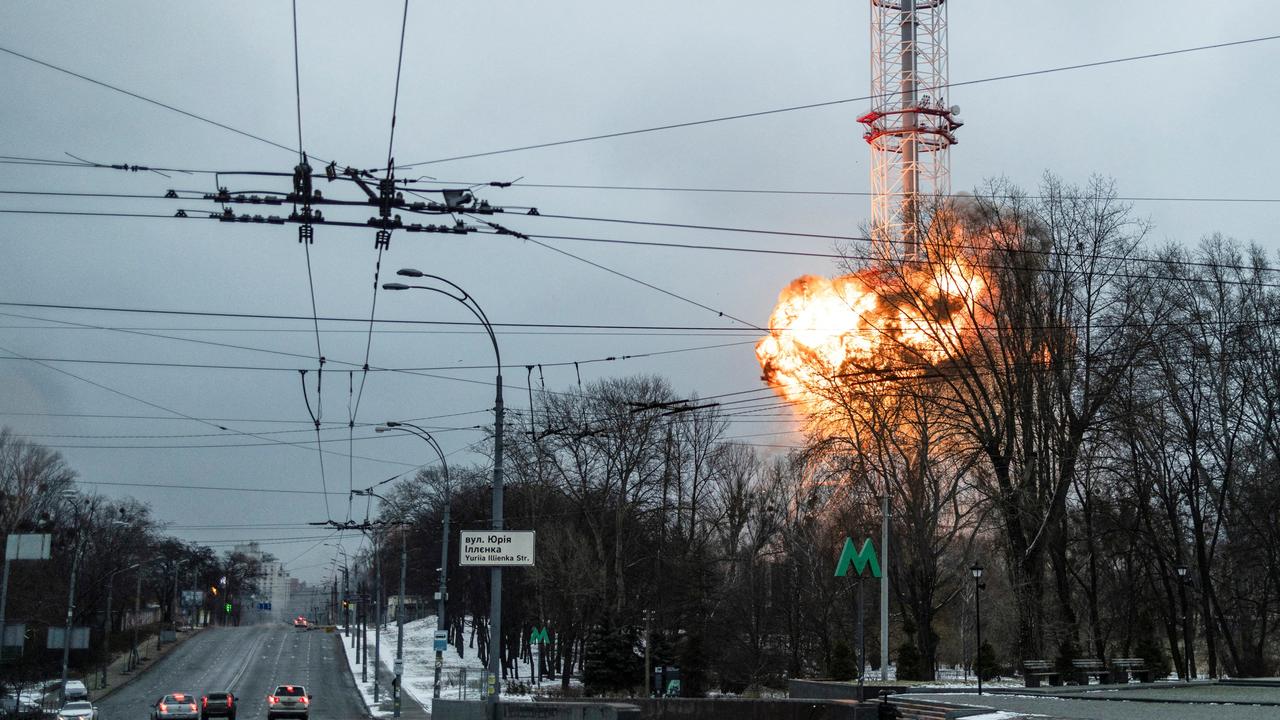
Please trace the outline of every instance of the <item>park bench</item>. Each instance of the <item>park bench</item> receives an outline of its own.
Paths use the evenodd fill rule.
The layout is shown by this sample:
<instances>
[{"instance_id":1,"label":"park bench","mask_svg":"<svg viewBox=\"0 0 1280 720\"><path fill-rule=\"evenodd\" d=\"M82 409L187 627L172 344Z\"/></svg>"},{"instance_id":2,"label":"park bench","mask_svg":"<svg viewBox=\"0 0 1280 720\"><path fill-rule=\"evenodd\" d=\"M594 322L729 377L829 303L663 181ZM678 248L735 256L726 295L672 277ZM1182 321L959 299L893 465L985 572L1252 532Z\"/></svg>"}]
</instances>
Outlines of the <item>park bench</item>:
<instances>
[{"instance_id":1,"label":"park bench","mask_svg":"<svg viewBox=\"0 0 1280 720\"><path fill-rule=\"evenodd\" d=\"M1101 659L1073 659L1072 664L1073 670L1078 679L1079 684L1084 685L1089 685L1091 677L1097 677L1100 684L1107 684L1110 675Z\"/></svg>"},{"instance_id":2,"label":"park bench","mask_svg":"<svg viewBox=\"0 0 1280 720\"><path fill-rule=\"evenodd\" d=\"M1039 687L1042 677L1047 678L1049 686L1058 686L1062 684L1060 673L1046 660L1028 660L1023 663L1025 686L1029 688Z\"/></svg>"},{"instance_id":3,"label":"park bench","mask_svg":"<svg viewBox=\"0 0 1280 720\"><path fill-rule=\"evenodd\" d=\"M1112 681L1116 683L1128 683L1131 677L1142 683L1148 683L1153 681L1151 670L1147 667L1144 658L1114 658L1111 663L1112 673Z\"/></svg>"}]
</instances>

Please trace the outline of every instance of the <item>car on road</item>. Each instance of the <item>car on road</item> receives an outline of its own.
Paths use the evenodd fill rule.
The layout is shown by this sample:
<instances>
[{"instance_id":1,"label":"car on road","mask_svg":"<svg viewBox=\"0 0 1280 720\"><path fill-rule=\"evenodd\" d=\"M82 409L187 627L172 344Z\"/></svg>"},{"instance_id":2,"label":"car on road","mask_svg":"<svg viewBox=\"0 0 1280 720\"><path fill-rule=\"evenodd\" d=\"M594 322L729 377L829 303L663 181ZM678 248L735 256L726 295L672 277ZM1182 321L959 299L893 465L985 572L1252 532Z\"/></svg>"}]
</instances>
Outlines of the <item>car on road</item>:
<instances>
[{"instance_id":1,"label":"car on road","mask_svg":"<svg viewBox=\"0 0 1280 720\"><path fill-rule=\"evenodd\" d=\"M302 685L278 685L273 693L267 697L267 720L274 720L278 718L308 718L310 701L312 697Z\"/></svg>"},{"instance_id":2,"label":"car on road","mask_svg":"<svg viewBox=\"0 0 1280 720\"><path fill-rule=\"evenodd\" d=\"M79 680L67 680L63 689L63 702L80 701L87 701L89 698L89 693L87 688L83 682Z\"/></svg>"},{"instance_id":3,"label":"car on road","mask_svg":"<svg viewBox=\"0 0 1280 720\"><path fill-rule=\"evenodd\" d=\"M234 720L236 716L236 702L239 698L230 692L221 691L206 693L201 699L201 718L218 717L224 717Z\"/></svg>"},{"instance_id":4,"label":"car on road","mask_svg":"<svg viewBox=\"0 0 1280 720\"><path fill-rule=\"evenodd\" d=\"M189 693L170 693L157 700L151 711L151 720L199 720L200 714L196 696Z\"/></svg>"},{"instance_id":5,"label":"car on road","mask_svg":"<svg viewBox=\"0 0 1280 720\"><path fill-rule=\"evenodd\" d=\"M98 708L87 701L74 701L64 704L57 714L57 720L98 720Z\"/></svg>"},{"instance_id":6,"label":"car on road","mask_svg":"<svg viewBox=\"0 0 1280 720\"><path fill-rule=\"evenodd\" d=\"M306 629L308 626L308 620L304 617L300 616L295 618L293 622L295 628L301 628Z\"/></svg>"},{"instance_id":7,"label":"car on road","mask_svg":"<svg viewBox=\"0 0 1280 720\"><path fill-rule=\"evenodd\" d=\"M26 693L22 693L16 696L12 695L0 696L0 717L11 718L22 718L42 715L43 709L39 700L39 695L33 695Z\"/></svg>"}]
</instances>

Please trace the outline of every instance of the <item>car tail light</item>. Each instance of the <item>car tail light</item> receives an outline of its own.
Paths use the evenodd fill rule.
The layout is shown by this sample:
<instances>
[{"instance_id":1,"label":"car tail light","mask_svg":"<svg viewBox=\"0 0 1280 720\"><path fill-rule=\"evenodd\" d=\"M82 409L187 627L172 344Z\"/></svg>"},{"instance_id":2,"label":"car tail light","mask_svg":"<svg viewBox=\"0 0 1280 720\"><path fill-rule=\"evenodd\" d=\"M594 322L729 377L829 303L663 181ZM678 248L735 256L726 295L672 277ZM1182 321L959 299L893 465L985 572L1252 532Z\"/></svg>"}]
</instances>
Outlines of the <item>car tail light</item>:
<instances>
[{"instance_id":1,"label":"car tail light","mask_svg":"<svg viewBox=\"0 0 1280 720\"><path fill-rule=\"evenodd\" d=\"M229 694L228 693L226 700L227 708L230 709L233 704L234 696Z\"/></svg>"},{"instance_id":2,"label":"car tail light","mask_svg":"<svg viewBox=\"0 0 1280 720\"><path fill-rule=\"evenodd\" d=\"M159 709L161 713L166 713L168 712L168 708L166 704L162 702L159 706Z\"/></svg>"},{"instance_id":3,"label":"car tail light","mask_svg":"<svg viewBox=\"0 0 1280 720\"><path fill-rule=\"evenodd\" d=\"M275 704L278 702L278 698L276 696L272 695L268 697L269 704Z\"/></svg>"},{"instance_id":4,"label":"car tail light","mask_svg":"<svg viewBox=\"0 0 1280 720\"><path fill-rule=\"evenodd\" d=\"M207 696L202 698L202 707L207 708L208 706L208 698Z\"/></svg>"},{"instance_id":5,"label":"car tail light","mask_svg":"<svg viewBox=\"0 0 1280 720\"><path fill-rule=\"evenodd\" d=\"M190 706L190 710L193 712L197 712L197 705L193 702Z\"/></svg>"},{"instance_id":6,"label":"car tail light","mask_svg":"<svg viewBox=\"0 0 1280 720\"><path fill-rule=\"evenodd\" d=\"M309 698L304 695L299 698L303 705L309 705Z\"/></svg>"}]
</instances>

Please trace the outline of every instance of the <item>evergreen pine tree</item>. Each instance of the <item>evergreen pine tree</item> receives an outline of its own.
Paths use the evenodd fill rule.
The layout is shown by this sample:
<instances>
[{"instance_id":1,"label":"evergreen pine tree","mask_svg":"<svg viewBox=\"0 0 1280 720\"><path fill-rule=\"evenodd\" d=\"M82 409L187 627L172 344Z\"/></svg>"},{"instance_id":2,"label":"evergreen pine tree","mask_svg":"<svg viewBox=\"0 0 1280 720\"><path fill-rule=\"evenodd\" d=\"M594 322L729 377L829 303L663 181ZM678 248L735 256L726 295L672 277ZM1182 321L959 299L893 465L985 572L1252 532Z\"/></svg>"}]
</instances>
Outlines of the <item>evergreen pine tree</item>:
<instances>
[{"instance_id":1,"label":"evergreen pine tree","mask_svg":"<svg viewBox=\"0 0 1280 720\"><path fill-rule=\"evenodd\" d=\"M995 678L999 673L999 664L993 648L989 642L984 641L978 651L974 664L974 671L985 681Z\"/></svg>"},{"instance_id":2,"label":"evergreen pine tree","mask_svg":"<svg viewBox=\"0 0 1280 720\"><path fill-rule=\"evenodd\" d=\"M896 676L898 680L911 680L924 679L921 654L915 644L909 641L903 643L899 648L896 669Z\"/></svg>"}]
</instances>

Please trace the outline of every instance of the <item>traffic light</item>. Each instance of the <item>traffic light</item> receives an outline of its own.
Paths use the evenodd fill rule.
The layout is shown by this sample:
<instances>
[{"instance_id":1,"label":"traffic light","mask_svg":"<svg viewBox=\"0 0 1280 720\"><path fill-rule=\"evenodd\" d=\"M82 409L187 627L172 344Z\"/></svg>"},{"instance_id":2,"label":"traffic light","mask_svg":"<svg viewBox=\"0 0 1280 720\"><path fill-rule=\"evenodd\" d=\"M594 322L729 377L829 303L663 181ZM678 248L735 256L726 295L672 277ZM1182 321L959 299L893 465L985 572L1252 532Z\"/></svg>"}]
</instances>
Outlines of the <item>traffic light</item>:
<instances>
[{"instance_id":1,"label":"traffic light","mask_svg":"<svg viewBox=\"0 0 1280 720\"><path fill-rule=\"evenodd\" d=\"M210 589L212 593L212 595L216 597L218 594L218 590L216 586L211 586Z\"/></svg>"},{"instance_id":2,"label":"traffic light","mask_svg":"<svg viewBox=\"0 0 1280 720\"><path fill-rule=\"evenodd\" d=\"M229 603L225 603L224 607L225 611L226 614L230 614L232 611L232 603L228 602Z\"/></svg>"}]
</instances>

